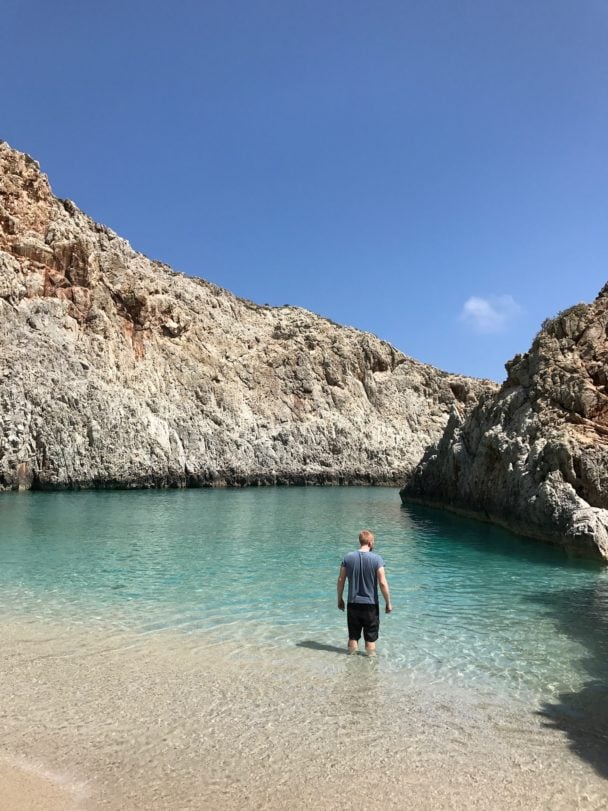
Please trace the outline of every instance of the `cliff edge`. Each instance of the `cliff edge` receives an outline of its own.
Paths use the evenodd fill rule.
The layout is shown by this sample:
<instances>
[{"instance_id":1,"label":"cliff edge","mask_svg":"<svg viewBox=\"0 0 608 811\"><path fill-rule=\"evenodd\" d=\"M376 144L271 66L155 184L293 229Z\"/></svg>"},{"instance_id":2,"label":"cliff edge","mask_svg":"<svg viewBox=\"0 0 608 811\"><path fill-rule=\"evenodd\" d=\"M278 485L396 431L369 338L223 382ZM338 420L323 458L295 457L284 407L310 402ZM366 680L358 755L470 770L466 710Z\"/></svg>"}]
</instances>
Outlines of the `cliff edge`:
<instances>
[{"instance_id":1,"label":"cliff edge","mask_svg":"<svg viewBox=\"0 0 608 811\"><path fill-rule=\"evenodd\" d=\"M501 524L521 534L563 546L576 554L608 559L608 284L593 303L576 305L544 323L529 352L506 363L508 378L497 393L485 395L467 417L454 413L441 440L428 450L400 493L404 502L411 500L444 507Z\"/></svg>"},{"instance_id":2,"label":"cliff edge","mask_svg":"<svg viewBox=\"0 0 608 811\"><path fill-rule=\"evenodd\" d=\"M409 358L376 336L336 324L299 308L258 306L200 279L185 276L134 251L126 241L82 213L71 201L55 199L45 175L33 159L0 141L0 488L119 487L291 483L400 483L430 443L440 436L454 405L468 410L491 383L448 374Z\"/></svg>"}]
</instances>

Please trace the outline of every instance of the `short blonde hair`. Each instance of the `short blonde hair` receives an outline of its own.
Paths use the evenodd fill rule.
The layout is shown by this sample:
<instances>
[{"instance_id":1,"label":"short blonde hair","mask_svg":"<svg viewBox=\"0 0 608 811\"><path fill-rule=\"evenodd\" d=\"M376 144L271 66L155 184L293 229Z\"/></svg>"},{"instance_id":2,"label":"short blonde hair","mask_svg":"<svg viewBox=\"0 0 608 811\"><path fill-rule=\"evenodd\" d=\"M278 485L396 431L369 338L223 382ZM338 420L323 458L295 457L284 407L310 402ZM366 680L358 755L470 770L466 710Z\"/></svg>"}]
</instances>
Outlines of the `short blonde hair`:
<instances>
[{"instance_id":1,"label":"short blonde hair","mask_svg":"<svg viewBox=\"0 0 608 811\"><path fill-rule=\"evenodd\" d=\"M370 544L370 543L374 542L375 538L374 534L369 530L364 530L360 532L358 537L360 545Z\"/></svg>"}]
</instances>

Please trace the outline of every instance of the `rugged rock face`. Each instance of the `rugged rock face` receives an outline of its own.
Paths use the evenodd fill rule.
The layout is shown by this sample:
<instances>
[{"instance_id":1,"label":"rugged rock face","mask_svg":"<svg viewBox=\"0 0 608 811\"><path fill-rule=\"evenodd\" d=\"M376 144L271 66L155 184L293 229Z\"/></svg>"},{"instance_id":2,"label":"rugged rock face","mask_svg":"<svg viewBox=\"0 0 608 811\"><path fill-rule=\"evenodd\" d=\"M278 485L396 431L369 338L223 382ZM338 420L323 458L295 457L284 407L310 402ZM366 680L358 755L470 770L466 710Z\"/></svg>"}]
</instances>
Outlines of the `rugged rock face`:
<instances>
[{"instance_id":1,"label":"rugged rock face","mask_svg":"<svg viewBox=\"0 0 608 811\"><path fill-rule=\"evenodd\" d=\"M579 554L608 559L608 284L591 305L579 304L545 322L530 351L506 364L508 377L498 393L485 395L466 418L454 411L442 439L426 453L401 492L402 499L440 505L504 525L524 535L560 544Z\"/></svg>"},{"instance_id":2,"label":"rugged rock face","mask_svg":"<svg viewBox=\"0 0 608 811\"><path fill-rule=\"evenodd\" d=\"M186 277L133 251L127 242L81 213L72 202L55 199L36 161L0 142L0 489L39 487L120 487L264 483L398 483L418 460L428 444L439 436L455 403L467 408L490 383L449 375L412 360L372 335L338 325L299 308L258 306L202 280Z\"/></svg>"}]
</instances>

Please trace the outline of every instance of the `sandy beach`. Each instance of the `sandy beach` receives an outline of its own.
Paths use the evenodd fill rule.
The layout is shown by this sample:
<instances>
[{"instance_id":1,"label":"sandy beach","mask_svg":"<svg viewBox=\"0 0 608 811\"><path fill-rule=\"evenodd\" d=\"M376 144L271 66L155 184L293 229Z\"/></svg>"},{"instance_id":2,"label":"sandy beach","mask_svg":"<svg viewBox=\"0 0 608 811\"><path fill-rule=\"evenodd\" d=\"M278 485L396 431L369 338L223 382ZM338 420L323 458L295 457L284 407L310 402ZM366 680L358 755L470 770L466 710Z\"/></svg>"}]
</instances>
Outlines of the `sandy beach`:
<instances>
[{"instance_id":1,"label":"sandy beach","mask_svg":"<svg viewBox=\"0 0 608 811\"><path fill-rule=\"evenodd\" d=\"M31 767L6 760L0 760L0 796L2 800L2 807L14 811L71 811L83 806L77 792L62 786L57 779L36 773L33 766Z\"/></svg>"},{"instance_id":2,"label":"sandy beach","mask_svg":"<svg viewBox=\"0 0 608 811\"><path fill-rule=\"evenodd\" d=\"M511 707L498 696L473 694L410 681L384 669L382 658L348 657L330 646L259 650L207 644L199 638L165 632L145 636L54 626L44 622L12 622L1 629L6 642L2 668L0 789L7 809L114 809L361 808L538 809L604 808L608 800L607 782L571 751L564 733L548 726L535 707Z\"/></svg>"}]
</instances>

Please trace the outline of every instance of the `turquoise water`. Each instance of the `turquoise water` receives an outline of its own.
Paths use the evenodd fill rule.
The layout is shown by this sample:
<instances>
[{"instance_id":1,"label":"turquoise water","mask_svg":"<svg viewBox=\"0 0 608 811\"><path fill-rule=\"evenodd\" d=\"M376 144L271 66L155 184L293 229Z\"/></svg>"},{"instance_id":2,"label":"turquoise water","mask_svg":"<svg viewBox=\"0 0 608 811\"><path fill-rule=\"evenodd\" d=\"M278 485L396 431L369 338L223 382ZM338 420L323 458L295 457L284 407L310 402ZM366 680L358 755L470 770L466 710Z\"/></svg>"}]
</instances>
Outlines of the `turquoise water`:
<instances>
[{"instance_id":1,"label":"turquoise water","mask_svg":"<svg viewBox=\"0 0 608 811\"><path fill-rule=\"evenodd\" d=\"M377 550L385 559L395 612L382 620L379 650L384 668L429 681L550 699L594 680L605 682L608 676L608 571L594 563L569 559L562 551L515 537L500 529L428 509L401 506L396 490L381 488L265 488L261 489L7 494L0 497L0 616L44 619L105 629L124 629L150 635L169 628L202 646L230 641L248 654L301 646L327 651L328 658L345 645L345 616L336 610L335 584L342 554L357 546L357 531L368 526L377 534Z\"/></svg>"}]
</instances>

